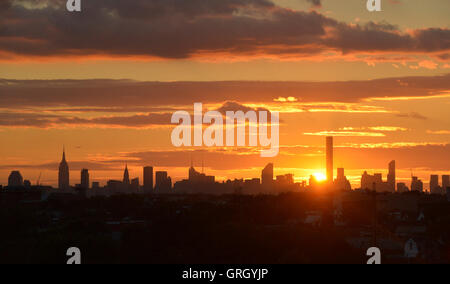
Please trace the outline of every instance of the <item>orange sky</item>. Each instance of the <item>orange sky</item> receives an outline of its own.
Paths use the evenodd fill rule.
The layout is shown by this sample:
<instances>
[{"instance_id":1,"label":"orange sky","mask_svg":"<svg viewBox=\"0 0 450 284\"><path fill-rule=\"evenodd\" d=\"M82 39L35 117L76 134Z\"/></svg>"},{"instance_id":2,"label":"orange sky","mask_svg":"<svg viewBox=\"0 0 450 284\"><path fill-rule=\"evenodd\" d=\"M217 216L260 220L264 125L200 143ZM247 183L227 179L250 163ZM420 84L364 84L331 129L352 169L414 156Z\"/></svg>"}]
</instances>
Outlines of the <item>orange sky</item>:
<instances>
[{"instance_id":1,"label":"orange sky","mask_svg":"<svg viewBox=\"0 0 450 284\"><path fill-rule=\"evenodd\" d=\"M66 145L72 184L79 183L79 171L84 167L90 168L93 181L105 182L108 178L121 179L124 164L128 162L132 176L141 176L141 166L148 165L167 170L175 180L186 177L190 158L199 166L204 158L207 173L216 174L219 180L238 177L257 177L265 163L275 162L276 174L293 172L299 181L314 172L324 172L324 135L336 135L336 166L345 168L353 183L358 184L362 170L386 172L388 162L396 158L401 180L408 180L412 172L428 182L430 173L449 174L450 140L450 76L450 21L448 17L450 2L445 0L384 1L382 13L368 13L360 0L345 1L321 0L321 7L313 7L305 0L283 0L181 1L105 1L85 2L81 14L72 14L65 11L61 0L9 0L0 5L0 44L0 169L0 184L6 184L9 171L17 169L34 183L42 172L42 183L55 185L62 146ZM170 115L177 110L191 110L194 102L202 102L208 110L228 107L244 109L264 108L280 112L280 155L273 159L261 159L255 149L175 149L170 142Z\"/></svg>"}]
</instances>

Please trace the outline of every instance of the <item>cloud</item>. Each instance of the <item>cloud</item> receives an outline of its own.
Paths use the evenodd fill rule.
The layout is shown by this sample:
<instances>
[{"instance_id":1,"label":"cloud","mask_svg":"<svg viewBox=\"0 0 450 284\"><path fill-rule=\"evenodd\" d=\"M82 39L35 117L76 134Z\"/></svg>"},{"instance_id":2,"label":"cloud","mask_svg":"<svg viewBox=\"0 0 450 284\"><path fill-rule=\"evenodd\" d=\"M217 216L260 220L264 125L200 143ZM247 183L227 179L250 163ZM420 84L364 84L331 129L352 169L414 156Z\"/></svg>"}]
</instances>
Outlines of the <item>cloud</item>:
<instances>
[{"instance_id":1,"label":"cloud","mask_svg":"<svg viewBox=\"0 0 450 284\"><path fill-rule=\"evenodd\" d=\"M29 110L26 113L18 111L14 112L0 112L0 127L52 128L81 127L112 128L135 128L168 127L172 127L171 119L173 112L151 113L130 115L126 116L122 115L112 115L87 118L78 116L74 116L49 114L42 114ZM251 108L235 102L225 102L221 107L216 109L224 115L228 111L242 111L246 112L251 111L268 111L267 109L261 108ZM97 112L107 112L109 109L99 108ZM86 109L80 108L74 113L86 111ZM87 110L88 114L96 109L87 109ZM55 111L58 113L62 110L58 109ZM63 108L63 113L67 112ZM112 109L114 114L116 109ZM73 110L68 112L72 114Z\"/></svg>"},{"instance_id":2,"label":"cloud","mask_svg":"<svg viewBox=\"0 0 450 284\"><path fill-rule=\"evenodd\" d=\"M348 131L319 131L321 132L308 133L304 133L304 135L313 136L326 136L345 137L385 137L386 135L382 133L372 132L368 132Z\"/></svg>"},{"instance_id":3,"label":"cloud","mask_svg":"<svg viewBox=\"0 0 450 284\"><path fill-rule=\"evenodd\" d=\"M334 53L347 54L351 53L364 54L377 52L386 53L428 54L445 53L450 49L450 30L446 28L434 28L420 29L404 32L389 23L373 23L351 25L323 15L315 11L297 11L281 7L268 0L138 0L132 1L110 0L83 1L83 13L66 13L64 1L42 0L38 9L31 0L15 1L10 0L1 6L2 16L0 20L0 52L3 58L15 59L37 57L84 57L88 56L127 57L138 57L176 59L203 57L218 59L225 57L243 57L298 58ZM320 4L319 0L308 1L316 6Z\"/></svg>"},{"instance_id":4,"label":"cloud","mask_svg":"<svg viewBox=\"0 0 450 284\"><path fill-rule=\"evenodd\" d=\"M247 105L257 102L261 105L268 104L286 107L291 104L300 107L304 106L307 110L325 108L330 108L316 103L332 102L349 104L374 100L402 100L434 98L438 94L449 96L444 93L450 89L450 74L442 76L394 78L362 81L332 82L255 82L247 81L225 82L141 82L126 80L0 80L0 108L9 109L42 108L46 110L75 108L80 111L84 108L107 108L117 110L135 110L145 112L142 108L147 108L151 109L160 108L160 112L168 112L176 108L192 106L194 102L201 102L205 104L219 104L225 102L236 102ZM274 102L279 97L290 98L297 98L299 102ZM337 108L342 107L337 103Z\"/></svg>"},{"instance_id":5,"label":"cloud","mask_svg":"<svg viewBox=\"0 0 450 284\"><path fill-rule=\"evenodd\" d=\"M55 115L45 115L34 113L0 113L0 127L31 127L35 128L76 127L110 127L143 128L155 126L170 126L171 113L165 113L161 114L157 113L127 116L106 116L91 118L71 117Z\"/></svg>"},{"instance_id":6,"label":"cloud","mask_svg":"<svg viewBox=\"0 0 450 284\"><path fill-rule=\"evenodd\" d=\"M306 0L307 2L311 4L313 8L321 8L322 6L321 0Z\"/></svg>"},{"instance_id":7,"label":"cloud","mask_svg":"<svg viewBox=\"0 0 450 284\"><path fill-rule=\"evenodd\" d=\"M262 108L252 108L241 104L236 102L225 102L221 107L216 110L220 112L220 113L225 114L229 111L233 112L242 111L245 113L249 111L253 111L257 112L262 111L269 111L268 109Z\"/></svg>"},{"instance_id":8,"label":"cloud","mask_svg":"<svg viewBox=\"0 0 450 284\"><path fill-rule=\"evenodd\" d=\"M385 126L378 126L376 127L369 127L369 129L375 131L392 132L402 131L406 131L409 129L401 127Z\"/></svg>"},{"instance_id":9,"label":"cloud","mask_svg":"<svg viewBox=\"0 0 450 284\"><path fill-rule=\"evenodd\" d=\"M427 132L428 134L441 135L450 135L450 130L442 130L436 131L428 130Z\"/></svg>"},{"instance_id":10,"label":"cloud","mask_svg":"<svg viewBox=\"0 0 450 284\"><path fill-rule=\"evenodd\" d=\"M293 97L283 98L285 97L280 97L276 99L273 100L276 102L297 102L298 100L297 98Z\"/></svg>"},{"instance_id":11,"label":"cloud","mask_svg":"<svg viewBox=\"0 0 450 284\"><path fill-rule=\"evenodd\" d=\"M428 118L417 112L399 113L371 103L382 101L446 98L450 89L450 75L429 77L411 77L361 81L335 82L257 82L245 81L223 82L140 82L128 80L0 80L0 127L25 127L44 128L89 127L116 128L120 127L139 128L170 127L170 116L177 110L191 111L195 102L202 102L205 110L217 110L221 112L242 110L273 111L285 113L392 113L398 117L424 120ZM359 129L358 132L377 132L400 131L400 128L387 127L368 129Z\"/></svg>"},{"instance_id":12,"label":"cloud","mask_svg":"<svg viewBox=\"0 0 450 284\"><path fill-rule=\"evenodd\" d=\"M410 112L412 113L403 113L397 114L397 117L408 118L410 118L420 120L427 120L428 118L424 116L419 113L415 112Z\"/></svg>"},{"instance_id":13,"label":"cloud","mask_svg":"<svg viewBox=\"0 0 450 284\"><path fill-rule=\"evenodd\" d=\"M356 131L367 130L385 132L389 132L406 131L409 129L401 127L393 126L375 126L373 127L348 127L340 128L339 131Z\"/></svg>"},{"instance_id":14,"label":"cloud","mask_svg":"<svg viewBox=\"0 0 450 284\"><path fill-rule=\"evenodd\" d=\"M431 60L422 60L424 61L420 61L417 65L414 65L408 66L412 69L417 70L421 68L423 68L433 70L437 69L438 65L440 65Z\"/></svg>"}]
</instances>

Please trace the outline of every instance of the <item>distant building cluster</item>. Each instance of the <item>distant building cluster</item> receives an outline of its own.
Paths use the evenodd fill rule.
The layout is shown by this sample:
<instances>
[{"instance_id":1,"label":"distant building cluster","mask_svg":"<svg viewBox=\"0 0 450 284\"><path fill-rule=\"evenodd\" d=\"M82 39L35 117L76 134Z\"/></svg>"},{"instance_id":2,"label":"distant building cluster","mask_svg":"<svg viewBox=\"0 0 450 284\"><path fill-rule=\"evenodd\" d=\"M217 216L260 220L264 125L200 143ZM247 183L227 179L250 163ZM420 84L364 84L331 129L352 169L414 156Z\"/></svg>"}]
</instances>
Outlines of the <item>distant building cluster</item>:
<instances>
[{"instance_id":1,"label":"distant building cluster","mask_svg":"<svg viewBox=\"0 0 450 284\"><path fill-rule=\"evenodd\" d=\"M363 173L361 180L361 189L368 189L379 192L392 192L392 193L396 191L396 164L394 160L389 163L389 171L386 183L383 181L381 173L377 173L373 175L370 175L366 172Z\"/></svg>"},{"instance_id":2,"label":"distant building cluster","mask_svg":"<svg viewBox=\"0 0 450 284\"><path fill-rule=\"evenodd\" d=\"M334 155L333 137L326 137L326 181L317 180L315 176L311 176L308 185L306 181L295 183L293 174L289 174L274 176L274 164L270 163L262 170L260 178L228 180L221 182L217 182L214 176L209 176L202 172L198 172L192 164L188 171L188 178L174 183L166 171L155 171L152 166L143 167L143 184L141 185L139 178L130 178L128 165L125 166L122 180L109 180L103 188L95 181L90 184L90 174L88 169L81 169L80 183L72 187L70 183L69 165L66 159L66 152L63 148L62 160L59 165L58 180L58 192L73 193L81 193L87 196L139 193L169 194L171 193L184 194L276 194L286 192L295 192L320 188L331 190L348 191L352 190L350 182L345 175L345 168L338 168L335 180L333 163ZM381 173L370 174L363 172L361 179L361 190L392 193L402 193L411 191L424 192L424 184L418 177L412 176L410 188L404 183L396 183L396 161L391 161L388 166L388 174L385 182ZM32 186L30 181L24 179L19 171L12 171L9 177L7 189L50 189L40 185L38 180L36 185ZM430 181L430 194L448 195L450 201L450 180L449 175L443 175L441 184L439 184L439 176L431 174Z\"/></svg>"}]
</instances>

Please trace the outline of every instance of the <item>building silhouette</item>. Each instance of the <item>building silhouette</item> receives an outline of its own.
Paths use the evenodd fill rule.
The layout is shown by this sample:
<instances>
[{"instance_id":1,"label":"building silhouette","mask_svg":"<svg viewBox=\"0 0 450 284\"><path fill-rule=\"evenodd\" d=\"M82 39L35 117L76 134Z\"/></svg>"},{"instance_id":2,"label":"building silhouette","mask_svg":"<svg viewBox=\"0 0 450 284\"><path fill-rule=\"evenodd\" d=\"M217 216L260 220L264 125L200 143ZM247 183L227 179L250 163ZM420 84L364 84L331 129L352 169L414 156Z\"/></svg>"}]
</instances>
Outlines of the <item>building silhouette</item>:
<instances>
[{"instance_id":1,"label":"building silhouette","mask_svg":"<svg viewBox=\"0 0 450 284\"><path fill-rule=\"evenodd\" d=\"M135 178L131 180L131 190L135 192L137 192L139 190L140 186L140 182L139 178Z\"/></svg>"},{"instance_id":2,"label":"building silhouette","mask_svg":"<svg viewBox=\"0 0 450 284\"><path fill-rule=\"evenodd\" d=\"M116 180L109 180L107 183L107 187L109 191L114 192L122 192L123 188L123 182Z\"/></svg>"},{"instance_id":3,"label":"building silhouette","mask_svg":"<svg viewBox=\"0 0 450 284\"><path fill-rule=\"evenodd\" d=\"M31 189L32 186L30 181L28 180L24 180L24 184L23 185L25 189Z\"/></svg>"},{"instance_id":4,"label":"building silhouette","mask_svg":"<svg viewBox=\"0 0 450 284\"><path fill-rule=\"evenodd\" d=\"M144 185L144 191L149 192L151 192L153 189L153 167L144 167L143 170L143 177L144 181L143 187Z\"/></svg>"},{"instance_id":5,"label":"building silhouette","mask_svg":"<svg viewBox=\"0 0 450 284\"><path fill-rule=\"evenodd\" d=\"M441 194L441 188L439 186L439 176L437 175L431 175L430 178L430 193L433 194Z\"/></svg>"},{"instance_id":6,"label":"building silhouette","mask_svg":"<svg viewBox=\"0 0 450 284\"><path fill-rule=\"evenodd\" d=\"M23 187L24 185L23 177L19 171L12 171L9 176L8 181L8 187L12 188L17 187Z\"/></svg>"},{"instance_id":7,"label":"building silhouette","mask_svg":"<svg viewBox=\"0 0 450 284\"><path fill-rule=\"evenodd\" d=\"M381 186L383 182L382 179L382 174L377 173L373 175L368 174L367 171L365 171L362 176L361 181L361 188L375 191L380 191L382 186Z\"/></svg>"},{"instance_id":8,"label":"building silhouette","mask_svg":"<svg viewBox=\"0 0 450 284\"><path fill-rule=\"evenodd\" d=\"M172 182L170 177L168 177L168 173L165 171L157 171L155 174L155 190L157 193L170 192L170 191L172 187Z\"/></svg>"},{"instance_id":9,"label":"building silhouette","mask_svg":"<svg viewBox=\"0 0 450 284\"><path fill-rule=\"evenodd\" d=\"M215 180L215 176L208 176L195 170L195 168L191 165L188 172L188 178L181 181L176 182L174 186L174 190L178 192L194 194L199 193L213 193L217 189Z\"/></svg>"},{"instance_id":10,"label":"building silhouette","mask_svg":"<svg viewBox=\"0 0 450 284\"><path fill-rule=\"evenodd\" d=\"M394 160L389 163L389 172L387 176L387 184L389 188L388 189L389 192L395 192L396 190L396 161Z\"/></svg>"},{"instance_id":11,"label":"building silhouette","mask_svg":"<svg viewBox=\"0 0 450 284\"><path fill-rule=\"evenodd\" d=\"M389 164L389 170L388 175L387 182L383 182L383 178L381 173L376 173L373 175L368 174L367 171L364 172L361 179L361 189L371 190L379 192L389 192L394 193L395 191L396 172L395 165L395 161L391 161Z\"/></svg>"},{"instance_id":12,"label":"building silhouette","mask_svg":"<svg viewBox=\"0 0 450 284\"><path fill-rule=\"evenodd\" d=\"M351 190L351 185L349 181L345 175L345 171L344 168L338 168L337 171L337 176L334 182L334 188L338 190L344 190L346 191Z\"/></svg>"},{"instance_id":13,"label":"building silhouette","mask_svg":"<svg viewBox=\"0 0 450 284\"><path fill-rule=\"evenodd\" d=\"M450 186L450 176L448 175L443 175L442 178L442 187L445 193L447 190Z\"/></svg>"},{"instance_id":14,"label":"building silhouette","mask_svg":"<svg viewBox=\"0 0 450 284\"><path fill-rule=\"evenodd\" d=\"M274 184L273 189L274 187L274 192L272 193L291 192L295 192L297 188L294 181L294 175L292 174L286 174L284 175L278 175Z\"/></svg>"},{"instance_id":15,"label":"building silhouette","mask_svg":"<svg viewBox=\"0 0 450 284\"><path fill-rule=\"evenodd\" d=\"M138 177L131 180L127 164L125 167L122 181L116 180L109 180L106 186L102 187L96 182L92 184L93 191L89 194L93 196L98 195L105 195L135 193L152 193L154 188L157 193L198 194L202 193L207 194L274 194L321 188L325 188L348 191L352 189L350 182L345 175L345 168L338 168L336 177L331 184L319 181L312 175L309 181L309 186L306 185L306 179L299 183L295 183L293 174L278 175L274 180L274 163L268 163L261 172L261 178L238 179L219 182L215 182L215 176L208 176L202 172L198 172L192 165L188 170L188 179L176 182L172 188L172 180L166 171L159 171L153 174L153 167L149 166L143 168L143 177L144 181L142 189ZM405 183L396 183L396 160L389 162L389 168L387 176L387 181L383 181L383 176L380 172L370 175L365 171L361 178L361 189L372 190L379 192L408 192L409 190ZM442 186L439 186L439 175L430 175L430 193L435 194L446 194L450 188L450 175L442 175ZM65 148L63 151L62 159L59 166L58 184L59 188L65 190L70 189L69 178L69 168L66 158ZM39 179L36 186L32 186L30 181L24 181L19 171L12 171L8 179L8 188L35 188L40 186ZM326 137L326 153L327 177L334 176L333 163L333 137ZM74 187L73 193L90 188L90 175L88 169L81 169L81 182ZM417 177L412 176L411 185L411 191L424 192L423 182Z\"/></svg>"},{"instance_id":16,"label":"building silhouette","mask_svg":"<svg viewBox=\"0 0 450 284\"><path fill-rule=\"evenodd\" d=\"M62 160L60 163L59 168L58 183L59 189L64 190L70 189L70 185L69 178L70 180L69 172L69 168L68 164L66 160L65 149L63 149L63 155Z\"/></svg>"},{"instance_id":17,"label":"building silhouette","mask_svg":"<svg viewBox=\"0 0 450 284\"><path fill-rule=\"evenodd\" d=\"M192 165L189 170L189 175L188 180L193 184L214 184L215 180L215 177L213 176L207 176L206 174L196 171L194 167Z\"/></svg>"},{"instance_id":18,"label":"building silhouette","mask_svg":"<svg viewBox=\"0 0 450 284\"><path fill-rule=\"evenodd\" d=\"M127 165L126 166L124 171L123 180L123 185L130 185L130 180L129 173Z\"/></svg>"},{"instance_id":19,"label":"building silhouette","mask_svg":"<svg viewBox=\"0 0 450 284\"><path fill-rule=\"evenodd\" d=\"M82 190L83 189L89 189L90 181L89 175L89 171L86 169L82 169L81 174L81 182L80 182Z\"/></svg>"},{"instance_id":20,"label":"building silhouette","mask_svg":"<svg viewBox=\"0 0 450 284\"><path fill-rule=\"evenodd\" d=\"M333 155L333 137L326 137L326 168L327 180L329 183L333 182L334 175L333 170L334 172L333 163L334 163L333 160L334 159Z\"/></svg>"},{"instance_id":21,"label":"building silhouette","mask_svg":"<svg viewBox=\"0 0 450 284\"><path fill-rule=\"evenodd\" d=\"M398 183L397 186L397 191L398 193L402 193L409 192L409 188L407 187L405 183Z\"/></svg>"},{"instance_id":22,"label":"building silhouette","mask_svg":"<svg viewBox=\"0 0 450 284\"><path fill-rule=\"evenodd\" d=\"M277 186L284 185L292 185L294 182L294 178L293 174L287 174L283 175L278 175L276 178L276 182Z\"/></svg>"},{"instance_id":23,"label":"building silhouette","mask_svg":"<svg viewBox=\"0 0 450 284\"><path fill-rule=\"evenodd\" d=\"M273 163L269 163L262 171L261 178L261 182L264 188L265 187L270 187L273 185L274 177L274 167Z\"/></svg>"},{"instance_id":24,"label":"building silhouette","mask_svg":"<svg viewBox=\"0 0 450 284\"><path fill-rule=\"evenodd\" d=\"M423 182L417 177L413 176L412 178L411 185L411 191L414 191L423 192Z\"/></svg>"}]
</instances>

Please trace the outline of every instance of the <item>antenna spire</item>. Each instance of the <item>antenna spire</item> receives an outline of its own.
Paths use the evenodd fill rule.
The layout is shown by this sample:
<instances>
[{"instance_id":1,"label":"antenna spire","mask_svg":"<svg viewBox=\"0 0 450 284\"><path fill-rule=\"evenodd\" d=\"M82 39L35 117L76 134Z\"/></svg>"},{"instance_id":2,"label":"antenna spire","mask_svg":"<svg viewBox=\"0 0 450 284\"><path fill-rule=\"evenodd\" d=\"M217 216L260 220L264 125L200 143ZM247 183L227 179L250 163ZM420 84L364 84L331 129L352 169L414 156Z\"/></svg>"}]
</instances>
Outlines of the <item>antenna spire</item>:
<instances>
[{"instance_id":1,"label":"antenna spire","mask_svg":"<svg viewBox=\"0 0 450 284\"><path fill-rule=\"evenodd\" d=\"M65 152L65 145L63 145L63 161L67 160L66 159Z\"/></svg>"}]
</instances>

